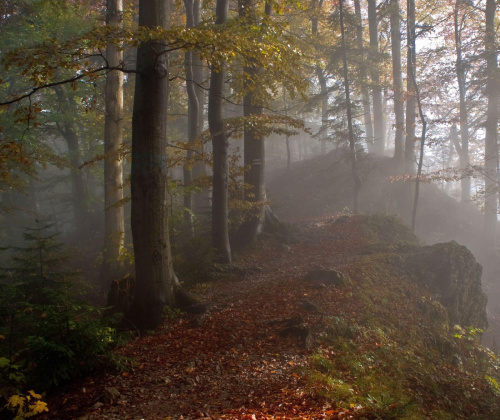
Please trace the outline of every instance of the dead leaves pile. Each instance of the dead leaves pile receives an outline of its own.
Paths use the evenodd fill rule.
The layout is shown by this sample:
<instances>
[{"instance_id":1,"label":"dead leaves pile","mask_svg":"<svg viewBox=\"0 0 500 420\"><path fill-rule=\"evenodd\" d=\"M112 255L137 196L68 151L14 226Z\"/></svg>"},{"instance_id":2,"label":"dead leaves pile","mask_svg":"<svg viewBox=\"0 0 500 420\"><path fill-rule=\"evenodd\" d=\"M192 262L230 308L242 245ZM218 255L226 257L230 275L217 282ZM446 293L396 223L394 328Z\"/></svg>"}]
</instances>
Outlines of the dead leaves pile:
<instances>
[{"instance_id":1,"label":"dead leaves pile","mask_svg":"<svg viewBox=\"0 0 500 420\"><path fill-rule=\"evenodd\" d=\"M301 223L296 243L286 245L270 242L241 256L239 264L247 273L213 284L207 291L207 299L213 306L209 314L198 324L192 316L184 316L159 328L154 334L130 342L119 350L118 354L134 362L121 373L106 372L72 385L65 393L54 396L49 402L50 413L45 418L58 419L246 419L252 420L277 419L342 419L355 418L355 412L337 408L309 391L304 373L311 350L295 337L280 335L282 324L295 317L313 336L323 328L323 314L334 315L341 309L345 313L351 309L354 318L358 310L349 287L338 289L329 287L315 288L302 279L309 269L319 266L349 271L349 262L363 247L360 223L355 217L346 218L341 222L332 217ZM104 398L105 388L115 387L119 394L112 400ZM299 303L306 299L322 311L311 311Z\"/></svg>"}]
</instances>

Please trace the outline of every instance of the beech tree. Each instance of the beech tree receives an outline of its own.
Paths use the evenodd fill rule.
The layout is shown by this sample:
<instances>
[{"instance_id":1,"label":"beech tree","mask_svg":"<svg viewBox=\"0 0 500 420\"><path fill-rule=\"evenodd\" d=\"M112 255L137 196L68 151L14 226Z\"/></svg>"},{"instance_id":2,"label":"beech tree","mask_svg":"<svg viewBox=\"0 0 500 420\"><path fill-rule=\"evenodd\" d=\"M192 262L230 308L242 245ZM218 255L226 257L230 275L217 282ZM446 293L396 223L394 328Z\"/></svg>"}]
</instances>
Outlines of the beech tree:
<instances>
[{"instance_id":1,"label":"beech tree","mask_svg":"<svg viewBox=\"0 0 500 420\"><path fill-rule=\"evenodd\" d=\"M456 74L459 92L460 131L461 143L455 143L459 157L460 163L460 168L462 172L461 185L461 191L462 201L470 201L471 179L465 173L469 168L469 115L467 101L466 66L463 58L462 43L462 34L464 22L466 17L461 17L460 12L461 7L467 7L462 0L456 0L454 8L454 32L456 55Z\"/></svg>"},{"instance_id":2,"label":"beech tree","mask_svg":"<svg viewBox=\"0 0 500 420\"><path fill-rule=\"evenodd\" d=\"M348 72L347 51L344 18L344 0L339 0L339 8L341 32L342 54L344 88L346 104L346 108L348 128L348 135L350 155L351 167L354 185L353 192L353 213L359 213L359 196L361 188L361 182L358 171L355 140L353 126L352 109L350 95L349 76Z\"/></svg>"},{"instance_id":3,"label":"beech tree","mask_svg":"<svg viewBox=\"0 0 500 420\"><path fill-rule=\"evenodd\" d=\"M488 248L495 246L495 238L497 221L498 164L498 149L497 136L499 104L499 74L497 58L497 50L495 34L495 24L496 4L496 0L486 0L485 17L485 36L484 46L486 62L486 71L487 79L486 94L488 101L486 120L485 147L485 175L484 179L485 185L485 237Z\"/></svg>"},{"instance_id":4,"label":"beech tree","mask_svg":"<svg viewBox=\"0 0 500 420\"><path fill-rule=\"evenodd\" d=\"M61 121L56 121L56 125L59 132L66 142L68 149L68 153L71 173L72 197L75 220L75 229L83 232L86 230L88 218L88 194L87 187L82 168L82 159L79 130L74 115L77 109L75 100L65 89L65 87L57 85L53 88L61 105Z\"/></svg>"},{"instance_id":5,"label":"beech tree","mask_svg":"<svg viewBox=\"0 0 500 420\"><path fill-rule=\"evenodd\" d=\"M378 33L378 21L376 0L368 0L368 14L369 24L370 44L371 72L370 72L373 85L372 89L373 107L373 128L374 126L373 152L380 154L384 154L385 146L384 119L383 112L382 89L380 83L380 73L377 65L379 52Z\"/></svg>"},{"instance_id":6,"label":"beech tree","mask_svg":"<svg viewBox=\"0 0 500 420\"><path fill-rule=\"evenodd\" d=\"M137 67L132 126L131 211L131 222L135 262L135 277L134 300L128 316L140 330L152 329L160 322L165 305L174 306L176 302L176 278L173 270L168 227L167 187L166 130L169 84L169 64L166 43L158 39L141 41L137 54ZM169 13L167 2L163 0L139 0L139 27L152 29L168 27Z\"/></svg>"},{"instance_id":7,"label":"beech tree","mask_svg":"<svg viewBox=\"0 0 500 420\"><path fill-rule=\"evenodd\" d=\"M412 76L415 72L416 55L415 48L416 31L415 30L415 0L407 0L407 75L406 123L405 154L405 172L410 173L415 173L415 135L416 113L416 102L414 80Z\"/></svg>"},{"instance_id":8,"label":"beech tree","mask_svg":"<svg viewBox=\"0 0 500 420\"><path fill-rule=\"evenodd\" d=\"M360 66L360 74L361 84L360 88L363 106L363 116L365 131L366 142L370 150L373 146L374 136L373 131L373 127L371 115L371 107L370 98L367 86L367 78L366 57L363 38L363 24L361 10L360 0L354 0L356 19L357 23L356 30L356 36L357 46L360 52L363 56Z\"/></svg>"},{"instance_id":9,"label":"beech tree","mask_svg":"<svg viewBox=\"0 0 500 420\"><path fill-rule=\"evenodd\" d=\"M212 244L217 253L217 261L224 263L231 264L231 250L229 240L228 215L228 141L226 132L224 126L222 113L224 78L225 73L224 69L225 63L223 62L218 65L213 67L211 72L210 81L208 116L209 127L212 140L214 161L213 162L212 213ZM228 16L228 0L217 0L216 9L216 25L222 25L227 22Z\"/></svg>"},{"instance_id":10,"label":"beech tree","mask_svg":"<svg viewBox=\"0 0 500 420\"><path fill-rule=\"evenodd\" d=\"M184 176L184 186L186 190L184 193L184 210L185 233L189 239L194 237L193 214L193 194L191 190L192 174L192 161L196 139L197 139L200 133L200 122L199 115L200 109L198 97L195 84L196 84L193 68L193 60L194 52L191 50L186 50L184 57L186 76L186 87L188 98L188 147L186 159L183 170ZM195 4L194 0L184 0L186 15L186 29L195 28Z\"/></svg>"},{"instance_id":11,"label":"beech tree","mask_svg":"<svg viewBox=\"0 0 500 420\"><path fill-rule=\"evenodd\" d=\"M392 63L393 86L394 96L394 114L396 131L394 140L395 144L394 158L402 165L404 160L404 97L401 62L401 43L400 20L400 11L399 0L390 0L390 13L391 35Z\"/></svg>"},{"instance_id":12,"label":"beech tree","mask_svg":"<svg viewBox=\"0 0 500 420\"><path fill-rule=\"evenodd\" d=\"M108 291L112 280L119 278L122 274L123 268L120 260L121 252L124 246L124 236L125 230L123 202L123 173L121 151L123 144L123 72L119 70L111 70L106 75L105 98L105 115L104 140L105 148L104 171L104 200L105 222L103 262L101 268L101 287L104 292ZM120 29L123 21L123 0L107 0L106 24L113 29ZM123 63L123 52L120 44L113 40L108 40L106 52L106 58L110 68L117 68Z\"/></svg>"}]
</instances>

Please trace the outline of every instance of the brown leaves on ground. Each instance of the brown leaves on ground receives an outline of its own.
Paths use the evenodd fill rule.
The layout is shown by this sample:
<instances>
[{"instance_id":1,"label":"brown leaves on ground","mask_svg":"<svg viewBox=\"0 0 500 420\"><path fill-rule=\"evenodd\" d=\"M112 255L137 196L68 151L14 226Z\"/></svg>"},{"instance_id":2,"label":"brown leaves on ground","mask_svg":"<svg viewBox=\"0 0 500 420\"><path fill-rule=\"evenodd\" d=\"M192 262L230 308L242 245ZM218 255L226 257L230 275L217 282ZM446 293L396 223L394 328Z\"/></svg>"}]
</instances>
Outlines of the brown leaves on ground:
<instances>
[{"instance_id":1,"label":"brown leaves on ground","mask_svg":"<svg viewBox=\"0 0 500 420\"><path fill-rule=\"evenodd\" d=\"M122 373L104 373L75 384L63 395L56 395L49 401L50 413L46 418L57 419L256 419L323 419L352 418L348 410L337 408L309 392L304 373L311 348L301 337L290 334L280 334L284 325L296 323L314 340L315 334L322 330L324 312L334 316L340 310L355 317L359 312L349 286L341 289L306 282L302 279L311 268L319 266L349 272L349 263L363 247L359 220L355 217L344 217L341 223L332 217L300 223L296 243L285 245L270 241L257 249L247 251L240 259L245 275L236 275L207 287L206 298L213 306L209 314L201 319L194 316L185 316L158 329L151 335L131 341L116 353L134 362ZM120 394L112 399L104 397L106 388L115 388ZM304 305L305 300L313 305Z\"/></svg>"}]
</instances>

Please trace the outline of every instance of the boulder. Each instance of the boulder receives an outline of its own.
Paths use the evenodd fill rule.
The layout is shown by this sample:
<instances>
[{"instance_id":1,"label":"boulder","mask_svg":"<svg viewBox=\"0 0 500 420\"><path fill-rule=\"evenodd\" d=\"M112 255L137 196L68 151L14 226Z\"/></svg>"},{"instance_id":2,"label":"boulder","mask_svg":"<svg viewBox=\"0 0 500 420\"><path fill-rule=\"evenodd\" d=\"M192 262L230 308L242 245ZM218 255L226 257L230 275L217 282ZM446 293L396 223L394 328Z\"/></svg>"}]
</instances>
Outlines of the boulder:
<instances>
[{"instance_id":1,"label":"boulder","mask_svg":"<svg viewBox=\"0 0 500 420\"><path fill-rule=\"evenodd\" d=\"M430 246L416 247L406 255L406 268L410 277L419 283L426 285L431 292L437 295L438 299L447 310L450 322L466 327L472 326L478 328L484 328L488 326L486 311L487 296L482 292L481 283L482 267L476 261L472 253L464 246L460 245L454 241L441 243Z\"/></svg>"},{"instance_id":2,"label":"boulder","mask_svg":"<svg viewBox=\"0 0 500 420\"><path fill-rule=\"evenodd\" d=\"M331 285L337 287L342 287L346 286L349 282L349 277L346 275L334 269L326 269L322 267L315 267L308 272L305 277L305 281L320 283L327 285Z\"/></svg>"}]
</instances>

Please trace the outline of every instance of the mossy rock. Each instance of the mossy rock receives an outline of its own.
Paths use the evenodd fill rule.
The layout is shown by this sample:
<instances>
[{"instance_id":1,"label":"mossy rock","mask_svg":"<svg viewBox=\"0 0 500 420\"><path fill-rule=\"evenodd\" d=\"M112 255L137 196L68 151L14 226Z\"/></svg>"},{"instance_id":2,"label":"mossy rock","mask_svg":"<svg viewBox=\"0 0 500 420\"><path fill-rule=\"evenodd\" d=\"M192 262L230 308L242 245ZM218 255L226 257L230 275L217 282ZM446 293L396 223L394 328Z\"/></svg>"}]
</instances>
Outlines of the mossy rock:
<instances>
[{"instance_id":1,"label":"mossy rock","mask_svg":"<svg viewBox=\"0 0 500 420\"><path fill-rule=\"evenodd\" d=\"M417 282L426 285L431 292L435 294L438 299L446 309L451 323L479 328L484 328L488 326L486 311L487 298L482 289L481 284L482 266L478 264L470 251L464 246L460 245L454 241L415 248L403 258L406 262L405 269L409 276Z\"/></svg>"},{"instance_id":2,"label":"mossy rock","mask_svg":"<svg viewBox=\"0 0 500 420\"><path fill-rule=\"evenodd\" d=\"M306 275L304 279L309 282L313 282L320 283L324 284L328 286L341 287L345 287L350 281L348 276L334 269L328 269L321 267L315 267L309 271Z\"/></svg>"}]
</instances>

